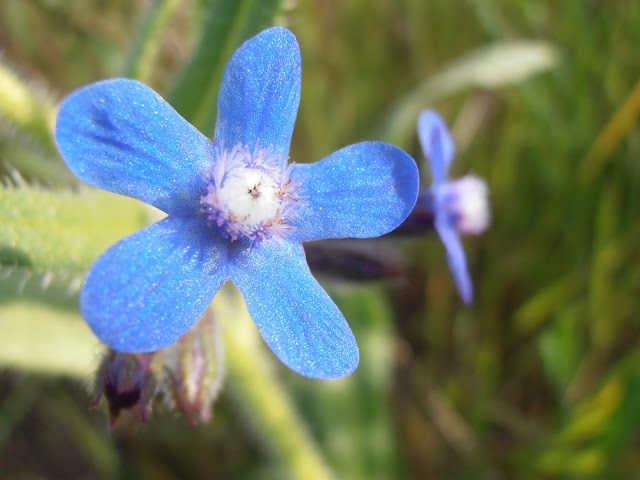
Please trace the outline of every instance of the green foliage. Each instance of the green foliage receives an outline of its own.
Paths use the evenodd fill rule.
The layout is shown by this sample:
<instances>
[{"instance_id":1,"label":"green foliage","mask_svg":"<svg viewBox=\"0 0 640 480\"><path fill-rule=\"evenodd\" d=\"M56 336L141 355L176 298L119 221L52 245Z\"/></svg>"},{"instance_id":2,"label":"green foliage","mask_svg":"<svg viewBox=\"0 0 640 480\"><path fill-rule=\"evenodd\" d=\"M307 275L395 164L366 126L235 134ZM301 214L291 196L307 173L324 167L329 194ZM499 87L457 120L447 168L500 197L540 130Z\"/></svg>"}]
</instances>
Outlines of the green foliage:
<instances>
[{"instance_id":1,"label":"green foliage","mask_svg":"<svg viewBox=\"0 0 640 480\"><path fill-rule=\"evenodd\" d=\"M390 112L384 117L384 124L377 133L376 137L406 148L414 134L416 119L424 106L434 104L443 98L471 88L495 89L522 81L540 71L547 70L555 65L557 54L551 45L543 42L506 41L482 48L462 58L426 80L402 98L396 101Z\"/></svg>"},{"instance_id":2,"label":"green foliage","mask_svg":"<svg viewBox=\"0 0 640 480\"><path fill-rule=\"evenodd\" d=\"M125 63L123 74L124 77L137 79L143 82L149 82L152 76L154 64L160 48L160 39L171 19L180 5L179 0L154 0L140 23Z\"/></svg>"},{"instance_id":3,"label":"green foliage","mask_svg":"<svg viewBox=\"0 0 640 480\"><path fill-rule=\"evenodd\" d=\"M203 20L200 26L200 36L190 60L177 77L168 95L168 100L180 114L207 135L212 135L215 124L218 88L227 62L236 48L245 40L267 27L272 25L275 17L279 11L282 0L239 0L235 1L219 0L207 0L202 12Z\"/></svg>"},{"instance_id":4,"label":"green foliage","mask_svg":"<svg viewBox=\"0 0 640 480\"><path fill-rule=\"evenodd\" d=\"M287 376L287 382L292 386L311 429L325 446L328 458L340 473L342 478L390 479L408 478L399 457L398 447L394 442L393 423L387 404L391 394L394 364L394 340L391 325L391 311L382 288L367 288L351 287L346 289L329 289L345 317L351 320L351 324L360 346L360 364L357 371L348 378L311 383L307 380L292 374Z\"/></svg>"},{"instance_id":5,"label":"green foliage","mask_svg":"<svg viewBox=\"0 0 640 480\"><path fill-rule=\"evenodd\" d=\"M2 207L0 214L0 261L3 267L27 267L35 272L68 272L80 274L87 270L100 253L121 238L148 223L148 207L135 200L92 189L76 194L68 192L56 192L26 185L0 189L0 203Z\"/></svg>"},{"instance_id":6,"label":"green foliage","mask_svg":"<svg viewBox=\"0 0 640 480\"><path fill-rule=\"evenodd\" d=\"M77 310L77 294L69 289L70 278L63 276L52 278L30 275L24 270L20 270L0 281L0 327L3 333L0 337L0 365L53 376L64 375L74 377L81 380L85 379L88 372L95 368L101 348ZM21 290L17 291L16 278L23 283Z\"/></svg>"}]
</instances>

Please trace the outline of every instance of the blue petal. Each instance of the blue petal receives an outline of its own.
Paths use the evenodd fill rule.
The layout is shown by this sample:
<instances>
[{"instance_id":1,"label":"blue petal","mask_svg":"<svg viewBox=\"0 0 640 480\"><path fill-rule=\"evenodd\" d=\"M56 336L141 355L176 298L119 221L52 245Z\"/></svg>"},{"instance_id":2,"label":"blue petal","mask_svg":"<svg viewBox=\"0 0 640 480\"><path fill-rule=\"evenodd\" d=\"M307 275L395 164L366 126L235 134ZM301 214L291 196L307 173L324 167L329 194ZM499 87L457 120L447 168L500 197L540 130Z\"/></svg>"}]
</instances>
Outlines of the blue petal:
<instances>
[{"instance_id":1,"label":"blue petal","mask_svg":"<svg viewBox=\"0 0 640 480\"><path fill-rule=\"evenodd\" d=\"M157 223L126 237L106 251L94 264L87 276L81 295L80 302L83 315L97 336L115 350L138 352L157 350L175 341L195 323L209 304L216 292L228 277L226 242L208 228L201 218L170 216Z\"/></svg>"},{"instance_id":2,"label":"blue petal","mask_svg":"<svg viewBox=\"0 0 640 480\"><path fill-rule=\"evenodd\" d=\"M433 182L436 186L446 181L449 167L455 152L454 144L446 124L437 112L433 110L423 110L419 116L417 128L419 137L423 151L429 162L433 177Z\"/></svg>"},{"instance_id":3,"label":"blue petal","mask_svg":"<svg viewBox=\"0 0 640 480\"><path fill-rule=\"evenodd\" d=\"M354 237L361 238L374 237L387 233L395 228L408 216L415 204L418 192L418 171L414 160L400 148L381 142L363 142L343 148L315 164L297 164L292 174L293 181L301 181L309 205L299 207L300 217L293 222L297 229L294 235L300 241L317 239Z\"/></svg>"},{"instance_id":4,"label":"blue petal","mask_svg":"<svg viewBox=\"0 0 640 480\"><path fill-rule=\"evenodd\" d=\"M236 265L231 272L231 278L244 297L250 314L268 345L283 363L300 374L315 378L332 378L347 375L356 369L359 359L358 348L352 333L339 309L312 276L306 263L303 247L295 242L281 241L268 243L264 242L251 250L241 251Z\"/></svg>"},{"instance_id":5,"label":"blue petal","mask_svg":"<svg viewBox=\"0 0 640 480\"><path fill-rule=\"evenodd\" d=\"M58 147L70 169L85 182L110 191L139 199L171 214L192 213L198 210L200 196L203 192L202 177L212 158L213 146L211 141L200 133L184 119L152 89L136 81L124 79L114 79L95 83L75 91L63 101L57 118L56 137Z\"/></svg>"},{"instance_id":6,"label":"blue petal","mask_svg":"<svg viewBox=\"0 0 640 480\"><path fill-rule=\"evenodd\" d=\"M283 156L287 157L300 97L301 64L299 47L294 35L283 27L273 27L262 32L246 42L234 53L225 70L220 89L218 100L218 113L214 139L216 143L231 147L241 143L253 149L259 139L262 149L272 146Z\"/></svg>"},{"instance_id":7,"label":"blue petal","mask_svg":"<svg viewBox=\"0 0 640 480\"><path fill-rule=\"evenodd\" d=\"M462 299L467 304L471 304L473 297L473 287L467 264L466 257L460 238L457 232L447 219L445 215L437 215L435 223L435 227L447 251L447 260L458 291Z\"/></svg>"}]
</instances>

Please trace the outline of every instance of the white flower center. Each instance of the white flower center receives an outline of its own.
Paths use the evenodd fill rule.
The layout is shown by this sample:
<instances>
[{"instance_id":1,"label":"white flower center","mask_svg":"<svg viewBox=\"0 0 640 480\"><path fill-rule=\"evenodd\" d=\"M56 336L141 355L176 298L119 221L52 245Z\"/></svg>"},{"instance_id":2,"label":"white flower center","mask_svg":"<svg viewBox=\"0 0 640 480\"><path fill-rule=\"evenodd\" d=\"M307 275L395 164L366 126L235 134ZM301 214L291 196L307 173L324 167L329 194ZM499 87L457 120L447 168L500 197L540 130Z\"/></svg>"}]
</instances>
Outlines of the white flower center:
<instances>
[{"instance_id":1,"label":"white flower center","mask_svg":"<svg viewBox=\"0 0 640 480\"><path fill-rule=\"evenodd\" d=\"M216 156L215 163L210 167L206 195L201 198L204 213L207 213L210 223L218 227L221 233L232 241L245 237L252 242L258 242L274 236L283 236L295 230L290 221L297 216L296 207L307 203L299 196L301 186L290 178L294 164L287 165L286 160L276 154L271 154L269 149L255 149L252 154L245 145L236 145L232 150L220 149Z\"/></svg>"},{"instance_id":2,"label":"white flower center","mask_svg":"<svg viewBox=\"0 0 640 480\"><path fill-rule=\"evenodd\" d=\"M449 182L446 186L448 191L447 195L449 200L448 210L454 215L455 221L455 225L458 231L464 234L481 234L486 230L490 222L490 214L488 198L489 191L485 182L476 176L468 175L457 180Z\"/></svg>"},{"instance_id":3,"label":"white flower center","mask_svg":"<svg viewBox=\"0 0 640 480\"><path fill-rule=\"evenodd\" d=\"M281 203L279 196L280 187L268 173L250 168L238 168L228 173L225 181L217 193L220 202L227 206L228 210L232 215L249 223L255 224L266 223L273 219L276 215Z\"/></svg>"}]
</instances>

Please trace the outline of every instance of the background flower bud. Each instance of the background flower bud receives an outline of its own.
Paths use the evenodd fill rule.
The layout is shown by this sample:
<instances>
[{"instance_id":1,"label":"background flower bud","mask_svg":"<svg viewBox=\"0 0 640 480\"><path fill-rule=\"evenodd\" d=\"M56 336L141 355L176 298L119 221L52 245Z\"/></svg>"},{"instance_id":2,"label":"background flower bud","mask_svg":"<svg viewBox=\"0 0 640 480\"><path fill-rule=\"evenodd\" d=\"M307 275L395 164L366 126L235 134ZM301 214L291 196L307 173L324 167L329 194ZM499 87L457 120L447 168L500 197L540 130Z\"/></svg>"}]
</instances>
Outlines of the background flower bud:
<instances>
[{"instance_id":1,"label":"background flower bud","mask_svg":"<svg viewBox=\"0 0 640 480\"><path fill-rule=\"evenodd\" d=\"M123 410L131 412L130 419L136 422L146 423L149 419L152 412L153 403L160 381L158 373L159 369L159 360L162 356L161 352L139 353L125 353L109 349L105 355L96 376L95 385L95 395L91 406L96 406L104 396L108 407L109 425L112 429L120 417Z\"/></svg>"}]
</instances>

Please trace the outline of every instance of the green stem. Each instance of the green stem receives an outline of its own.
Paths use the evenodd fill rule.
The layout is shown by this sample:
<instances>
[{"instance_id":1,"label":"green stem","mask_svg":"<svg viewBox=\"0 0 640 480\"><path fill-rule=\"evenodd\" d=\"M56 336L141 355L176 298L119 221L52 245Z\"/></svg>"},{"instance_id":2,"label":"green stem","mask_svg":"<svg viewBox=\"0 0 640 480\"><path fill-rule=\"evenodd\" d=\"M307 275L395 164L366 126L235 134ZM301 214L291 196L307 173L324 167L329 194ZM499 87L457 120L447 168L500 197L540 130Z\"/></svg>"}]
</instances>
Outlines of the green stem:
<instances>
[{"instance_id":1,"label":"green stem","mask_svg":"<svg viewBox=\"0 0 640 480\"><path fill-rule=\"evenodd\" d=\"M158 54L160 45L160 38L170 20L180 4L180 0L155 0L148 9L140 25L136 34L123 71L123 75L130 78L135 78L143 82L148 83L152 72L153 66Z\"/></svg>"},{"instance_id":2,"label":"green stem","mask_svg":"<svg viewBox=\"0 0 640 480\"><path fill-rule=\"evenodd\" d=\"M67 272L81 275L101 253L118 240L148 223L148 207L137 200L93 189L86 189L79 193L49 191L27 185L14 188L0 188L0 206L0 267L26 267L32 272Z\"/></svg>"},{"instance_id":3,"label":"green stem","mask_svg":"<svg viewBox=\"0 0 640 480\"><path fill-rule=\"evenodd\" d=\"M226 287L214 298L213 307L221 320L228 370L228 375L234 395L250 416L263 438L263 442L287 470L291 478L310 480L331 479L335 477L321 455L314 441L306 430L291 401L279 382L257 331L250 318L240 294L232 287Z\"/></svg>"},{"instance_id":4,"label":"green stem","mask_svg":"<svg viewBox=\"0 0 640 480\"><path fill-rule=\"evenodd\" d=\"M636 124L637 120L640 115L640 78L627 97L602 130L595 139L581 165L581 172L585 183L591 183L602 172L608 161L612 160L612 155Z\"/></svg>"}]
</instances>

